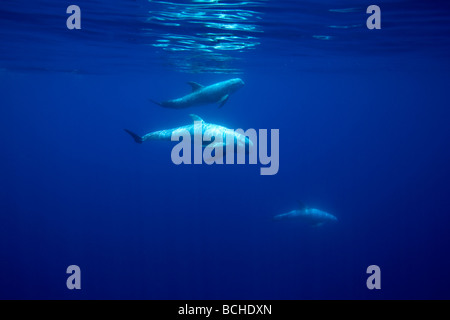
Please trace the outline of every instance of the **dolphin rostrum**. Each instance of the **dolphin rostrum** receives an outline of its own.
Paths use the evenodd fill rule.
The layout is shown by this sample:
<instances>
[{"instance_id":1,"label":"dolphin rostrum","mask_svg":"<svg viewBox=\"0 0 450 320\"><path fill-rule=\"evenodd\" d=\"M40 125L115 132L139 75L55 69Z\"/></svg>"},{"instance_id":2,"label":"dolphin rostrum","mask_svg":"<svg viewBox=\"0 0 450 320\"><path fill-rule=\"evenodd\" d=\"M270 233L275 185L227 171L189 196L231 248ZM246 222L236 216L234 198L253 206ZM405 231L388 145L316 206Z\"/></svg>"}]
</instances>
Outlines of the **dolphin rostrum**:
<instances>
[{"instance_id":1,"label":"dolphin rostrum","mask_svg":"<svg viewBox=\"0 0 450 320\"><path fill-rule=\"evenodd\" d=\"M142 143L149 140L160 140L173 141L172 136L182 136L184 132L188 132L192 137L198 130L202 135L202 146L204 147L209 145L214 148L225 148L228 142L232 141L232 144L240 150L245 150L244 153L250 153L253 147L253 143L247 136L228 128L216 124L206 123L203 119L196 115L190 113L190 116L193 121L191 124L175 128L151 132L142 136L139 135L129 130L123 129L129 134L130 134L137 143ZM216 137L212 143L211 141L211 136ZM232 140L227 139L228 136L232 137ZM221 154L224 155L226 150Z\"/></svg>"},{"instance_id":2,"label":"dolphin rostrum","mask_svg":"<svg viewBox=\"0 0 450 320\"><path fill-rule=\"evenodd\" d=\"M221 108L227 101L230 95L236 91L244 85L244 83L239 77L207 86L203 86L195 82L187 82L192 88L192 92L186 96L176 99L161 102L151 101L163 107L168 108L179 109L208 104L219 103L219 108Z\"/></svg>"},{"instance_id":3,"label":"dolphin rostrum","mask_svg":"<svg viewBox=\"0 0 450 320\"><path fill-rule=\"evenodd\" d=\"M292 218L301 220L306 222L312 226L320 226L327 222L334 222L338 219L333 215L329 213L313 208L309 208L305 206L302 202L299 202L299 206L298 209L293 210L287 213L285 213L274 216L274 220L290 219Z\"/></svg>"}]
</instances>

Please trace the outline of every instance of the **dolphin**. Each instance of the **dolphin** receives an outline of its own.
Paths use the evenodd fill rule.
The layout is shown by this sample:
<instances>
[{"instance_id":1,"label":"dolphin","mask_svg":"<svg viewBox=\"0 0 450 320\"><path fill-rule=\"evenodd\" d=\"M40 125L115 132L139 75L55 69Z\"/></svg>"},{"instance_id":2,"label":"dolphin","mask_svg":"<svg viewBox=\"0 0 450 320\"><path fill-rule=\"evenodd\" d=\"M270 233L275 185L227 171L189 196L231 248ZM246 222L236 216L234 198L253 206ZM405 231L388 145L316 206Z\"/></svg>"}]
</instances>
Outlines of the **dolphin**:
<instances>
[{"instance_id":1,"label":"dolphin","mask_svg":"<svg viewBox=\"0 0 450 320\"><path fill-rule=\"evenodd\" d=\"M195 82L187 82L192 88L192 92L186 96L176 99L161 102L151 101L156 104L166 108L181 109L199 105L218 103L220 109L228 100L230 95L242 87L244 83L241 79L235 78L207 86L203 86Z\"/></svg>"},{"instance_id":2,"label":"dolphin","mask_svg":"<svg viewBox=\"0 0 450 320\"><path fill-rule=\"evenodd\" d=\"M226 147L226 143L230 140L226 138L229 135L233 137L233 142L235 147L238 147L238 151L244 149L246 154L250 153L253 147L252 141L245 135L244 135L222 126L205 122L202 118L194 114L190 114L190 116L193 121L191 124L175 128L151 132L142 136L139 135L129 130L123 129L129 134L130 134L137 143L142 143L149 140L162 140L171 141L172 135L176 136L180 135L187 130L193 138L194 134L195 122L202 126L201 127L202 136L213 136L215 137L222 136L221 142L211 142L211 138L207 141L202 140L202 147L209 145L214 148L219 147ZM225 155L226 150L222 153Z\"/></svg>"},{"instance_id":3,"label":"dolphin","mask_svg":"<svg viewBox=\"0 0 450 320\"><path fill-rule=\"evenodd\" d=\"M274 216L274 220L291 219L298 219L306 222L312 226L321 226L327 222L336 222L338 219L333 215L329 213L322 211L318 209L306 207L302 202L299 202L298 209L293 210L289 212L281 214Z\"/></svg>"}]
</instances>

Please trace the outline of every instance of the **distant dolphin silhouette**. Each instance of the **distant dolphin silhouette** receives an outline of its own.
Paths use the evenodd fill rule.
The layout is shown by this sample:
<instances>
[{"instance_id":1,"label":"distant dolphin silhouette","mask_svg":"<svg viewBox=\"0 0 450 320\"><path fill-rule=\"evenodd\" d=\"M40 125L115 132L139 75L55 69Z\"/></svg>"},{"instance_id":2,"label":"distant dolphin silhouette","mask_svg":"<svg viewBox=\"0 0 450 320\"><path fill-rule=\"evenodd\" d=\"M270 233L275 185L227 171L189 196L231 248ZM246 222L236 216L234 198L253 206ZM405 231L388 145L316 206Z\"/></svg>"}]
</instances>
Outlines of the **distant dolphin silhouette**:
<instances>
[{"instance_id":1,"label":"distant dolphin silhouette","mask_svg":"<svg viewBox=\"0 0 450 320\"><path fill-rule=\"evenodd\" d=\"M158 102L151 100L154 103L166 108L180 109L195 106L208 104L219 103L219 109L228 101L230 95L236 91L244 85L244 82L238 78L232 79L207 86L203 86L195 82L187 82L192 88L192 93L189 94L181 98L170 100L162 102Z\"/></svg>"},{"instance_id":2,"label":"distant dolphin silhouette","mask_svg":"<svg viewBox=\"0 0 450 320\"><path fill-rule=\"evenodd\" d=\"M189 114L193 121L191 124L171 129L162 130L148 133L143 136L141 136L129 130L123 129L129 134L130 134L137 143L142 143L149 140L162 140L171 141L172 135L179 135L182 131L187 130L194 137L194 130L195 126L194 122L201 122L202 137L206 132L213 133L215 137L222 135L222 142L220 142L202 141L202 146L221 147L226 147L227 135L231 135L233 138L233 144L239 148L245 148L245 153L250 153L253 147L252 141L246 136L225 127L210 123L206 123L203 119L196 115Z\"/></svg>"},{"instance_id":3,"label":"distant dolphin silhouette","mask_svg":"<svg viewBox=\"0 0 450 320\"><path fill-rule=\"evenodd\" d=\"M274 220L291 219L298 219L306 222L312 226L320 226L327 222L334 222L338 219L333 215L329 213L313 208L309 208L305 206L302 202L299 202L299 206L298 209L293 210L287 213L285 213L274 216Z\"/></svg>"}]
</instances>

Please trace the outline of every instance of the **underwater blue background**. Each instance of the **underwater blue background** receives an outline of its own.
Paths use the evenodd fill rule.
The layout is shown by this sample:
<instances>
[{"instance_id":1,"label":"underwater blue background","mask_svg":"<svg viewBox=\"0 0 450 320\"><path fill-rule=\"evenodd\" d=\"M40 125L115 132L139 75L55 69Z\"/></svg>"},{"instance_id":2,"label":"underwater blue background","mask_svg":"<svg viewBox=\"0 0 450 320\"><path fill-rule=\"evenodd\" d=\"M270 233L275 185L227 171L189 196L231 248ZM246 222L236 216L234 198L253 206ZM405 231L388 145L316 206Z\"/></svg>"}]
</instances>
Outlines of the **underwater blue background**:
<instances>
[{"instance_id":1,"label":"underwater blue background","mask_svg":"<svg viewBox=\"0 0 450 320\"><path fill-rule=\"evenodd\" d=\"M0 299L450 299L450 214L450 125L449 91L450 77L450 7L447 1L301 1L53 1L0 1ZM280 169L275 176L260 176L260 165L173 165L170 156L174 143L151 141L138 146L122 129L143 133L190 124L189 112L197 114L207 121L231 128L280 129ZM181 110L165 109L150 103L148 99L163 100L184 96L191 90L186 81L195 81L206 85L236 77L242 78L246 85L233 95L222 109L210 105ZM298 221L272 221L274 215L293 210L299 201L336 215L339 223L313 228ZM66 8L73 3L81 6L82 30L66 29ZM382 30L366 29L366 9L371 3L381 6ZM81 290L66 289L66 268L73 263L81 268ZM373 263L381 268L381 290L366 289L366 268Z\"/></svg>"}]
</instances>

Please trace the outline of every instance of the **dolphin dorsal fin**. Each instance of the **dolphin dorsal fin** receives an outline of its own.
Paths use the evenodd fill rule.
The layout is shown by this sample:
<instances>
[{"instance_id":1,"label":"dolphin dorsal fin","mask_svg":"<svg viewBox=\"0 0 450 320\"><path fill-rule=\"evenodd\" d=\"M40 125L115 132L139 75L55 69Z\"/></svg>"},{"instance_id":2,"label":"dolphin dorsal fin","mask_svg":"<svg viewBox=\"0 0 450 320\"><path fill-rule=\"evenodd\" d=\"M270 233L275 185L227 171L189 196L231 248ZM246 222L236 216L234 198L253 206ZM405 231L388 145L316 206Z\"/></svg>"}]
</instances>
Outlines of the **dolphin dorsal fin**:
<instances>
[{"instance_id":1,"label":"dolphin dorsal fin","mask_svg":"<svg viewBox=\"0 0 450 320\"><path fill-rule=\"evenodd\" d=\"M298 206L298 209L301 210L306 209L306 205L301 201L298 200L297 202Z\"/></svg>"},{"instance_id":2,"label":"dolphin dorsal fin","mask_svg":"<svg viewBox=\"0 0 450 320\"><path fill-rule=\"evenodd\" d=\"M202 118L197 115L193 114L188 115L191 117L194 122L197 121L199 121L203 123L204 121Z\"/></svg>"},{"instance_id":3,"label":"dolphin dorsal fin","mask_svg":"<svg viewBox=\"0 0 450 320\"><path fill-rule=\"evenodd\" d=\"M198 91L199 90L203 88L203 86L195 82L191 82L193 81L187 83L192 87L192 92Z\"/></svg>"}]
</instances>

